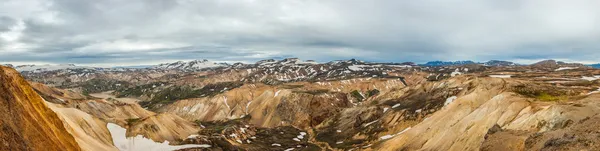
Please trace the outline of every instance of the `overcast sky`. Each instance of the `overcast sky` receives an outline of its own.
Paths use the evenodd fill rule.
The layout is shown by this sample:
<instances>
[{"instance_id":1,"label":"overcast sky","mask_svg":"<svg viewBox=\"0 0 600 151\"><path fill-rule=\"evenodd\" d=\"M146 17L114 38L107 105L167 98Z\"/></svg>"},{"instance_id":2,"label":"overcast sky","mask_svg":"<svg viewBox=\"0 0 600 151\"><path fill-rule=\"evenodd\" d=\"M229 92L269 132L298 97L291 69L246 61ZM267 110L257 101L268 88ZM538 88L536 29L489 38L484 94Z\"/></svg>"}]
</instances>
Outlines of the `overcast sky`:
<instances>
[{"instance_id":1,"label":"overcast sky","mask_svg":"<svg viewBox=\"0 0 600 151\"><path fill-rule=\"evenodd\" d=\"M432 60L466 60L483 61L493 59L507 60L525 63L549 58L567 61L574 61L587 63L600 62L600 0L594 0L0 0L0 63L26 64L31 63L70 63L105 66L121 65L152 64L180 60L207 59L217 61L241 61L252 62L262 59L296 57L324 62L330 60L355 58L369 61L386 62L424 62Z\"/></svg>"}]
</instances>

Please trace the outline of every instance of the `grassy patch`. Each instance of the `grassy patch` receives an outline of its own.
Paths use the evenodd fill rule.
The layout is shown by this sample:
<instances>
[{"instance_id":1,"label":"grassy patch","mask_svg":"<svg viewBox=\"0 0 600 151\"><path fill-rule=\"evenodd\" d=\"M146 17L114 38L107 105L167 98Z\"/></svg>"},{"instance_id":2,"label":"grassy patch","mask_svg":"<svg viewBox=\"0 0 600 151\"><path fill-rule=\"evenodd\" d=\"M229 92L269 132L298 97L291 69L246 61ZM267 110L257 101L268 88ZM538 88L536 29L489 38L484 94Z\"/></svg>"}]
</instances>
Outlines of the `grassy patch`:
<instances>
[{"instance_id":1,"label":"grassy patch","mask_svg":"<svg viewBox=\"0 0 600 151\"><path fill-rule=\"evenodd\" d=\"M213 96L235 88L239 87L244 83L238 82L220 82L222 83L209 84L200 89L196 89L192 87L186 86L173 86L154 93L152 99L149 101L139 103L144 107L149 107L153 108L157 105L166 104L170 104L176 101L185 99L205 97Z\"/></svg>"},{"instance_id":2,"label":"grassy patch","mask_svg":"<svg viewBox=\"0 0 600 151\"><path fill-rule=\"evenodd\" d=\"M116 94L117 97L138 97L150 92L153 89L157 87L163 86L168 83L164 82L156 82L154 83L146 84L142 85L134 86L136 87L121 88L115 91L114 94Z\"/></svg>"},{"instance_id":3,"label":"grassy patch","mask_svg":"<svg viewBox=\"0 0 600 151\"><path fill-rule=\"evenodd\" d=\"M374 96L379 94L381 92L377 89L374 89L367 91L367 96L369 97Z\"/></svg>"},{"instance_id":4,"label":"grassy patch","mask_svg":"<svg viewBox=\"0 0 600 151\"><path fill-rule=\"evenodd\" d=\"M283 85L279 87L282 87L280 88L290 89L301 88L305 86L303 85Z\"/></svg>"},{"instance_id":5,"label":"grassy patch","mask_svg":"<svg viewBox=\"0 0 600 151\"><path fill-rule=\"evenodd\" d=\"M115 90L123 86L129 85L129 83L128 82L112 80L108 79L93 79L80 83L78 83L77 86L82 88L82 92L85 94L93 93L97 93L106 91Z\"/></svg>"},{"instance_id":6,"label":"grassy patch","mask_svg":"<svg viewBox=\"0 0 600 151\"><path fill-rule=\"evenodd\" d=\"M317 89L315 90L299 91L293 91L296 93L305 93L313 95L317 95L324 94L329 92L329 90L325 89Z\"/></svg>"},{"instance_id":7,"label":"grassy patch","mask_svg":"<svg viewBox=\"0 0 600 151\"><path fill-rule=\"evenodd\" d=\"M356 98L358 102L362 102L365 98L358 90L355 90L350 93L352 97Z\"/></svg>"},{"instance_id":8,"label":"grassy patch","mask_svg":"<svg viewBox=\"0 0 600 151\"><path fill-rule=\"evenodd\" d=\"M548 86L530 85L519 85L513 87L513 92L527 97L534 98L537 100L542 101L559 101L568 99L569 93L569 92L559 89L555 87Z\"/></svg>"},{"instance_id":9,"label":"grassy patch","mask_svg":"<svg viewBox=\"0 0 600 151\"><path fill-rule=\"evenodd\" d=\"M141 118L130 118L125 120L128 126L131 126L136 125L134 124L141 121Z\"/></svg>"}]
</instances>

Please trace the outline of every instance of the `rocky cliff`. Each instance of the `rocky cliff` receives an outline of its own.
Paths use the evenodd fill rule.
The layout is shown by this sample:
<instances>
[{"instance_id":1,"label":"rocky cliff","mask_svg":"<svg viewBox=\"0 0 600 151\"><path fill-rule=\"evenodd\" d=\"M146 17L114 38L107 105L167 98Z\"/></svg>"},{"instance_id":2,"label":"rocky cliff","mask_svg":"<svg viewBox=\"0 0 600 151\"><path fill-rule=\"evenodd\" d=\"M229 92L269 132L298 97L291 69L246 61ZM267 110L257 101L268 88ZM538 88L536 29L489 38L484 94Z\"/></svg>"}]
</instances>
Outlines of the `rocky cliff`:
<instances>
[{"instance_id":1,"label":"rocky cliff","mask_svg":"<svg viewBox=\"0 0 600 151\"><path fill-rule=\"evenodd\" d=\"M55 150L68 151L75 151L80 149L74 138L65 128L62 122L54 112L48 108L43 100L31 87L28 82L23 79L17 71L11 68L0 66L0 138L3 142L0 145L0 150L38 150L51 151Z\"/></svg>"}]
</instances>

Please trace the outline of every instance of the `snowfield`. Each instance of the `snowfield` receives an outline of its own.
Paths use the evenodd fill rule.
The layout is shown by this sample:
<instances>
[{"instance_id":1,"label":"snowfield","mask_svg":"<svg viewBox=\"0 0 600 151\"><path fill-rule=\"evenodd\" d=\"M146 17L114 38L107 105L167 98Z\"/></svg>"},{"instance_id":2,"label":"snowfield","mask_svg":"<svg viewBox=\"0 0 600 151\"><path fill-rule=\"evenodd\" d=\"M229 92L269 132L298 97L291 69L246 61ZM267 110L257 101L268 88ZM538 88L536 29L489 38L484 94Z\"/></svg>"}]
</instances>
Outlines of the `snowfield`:
<instances>
[{"instance_id":1,"label":"snowfield","mask_svg":"<svg viewBox=\"0 0 600 151\"><path fill-rule=\"evenodd\" d=\"M144 137L140 135L134 137L126 138L126 129L121 127L118 125L112 123L108 123L107 126L110 132L114 144L119 150L124 151L156 151L175 150L187 148L197 147L204 148L210 148L211 146L206 144L198 145L185 145L175 146L169 145L168 141L161 143L155 142L152 140Z\"/></svg>"}]
</instances>

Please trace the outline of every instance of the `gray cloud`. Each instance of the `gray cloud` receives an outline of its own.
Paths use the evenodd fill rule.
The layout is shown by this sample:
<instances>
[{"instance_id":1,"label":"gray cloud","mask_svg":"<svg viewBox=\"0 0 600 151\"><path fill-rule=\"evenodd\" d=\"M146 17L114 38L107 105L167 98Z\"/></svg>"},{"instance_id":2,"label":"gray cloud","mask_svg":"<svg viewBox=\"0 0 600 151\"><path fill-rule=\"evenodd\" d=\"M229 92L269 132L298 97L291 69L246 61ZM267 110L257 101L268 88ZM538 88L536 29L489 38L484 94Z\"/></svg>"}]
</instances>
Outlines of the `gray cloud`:
<instances>
[{"instance_id":1,"label":"gray cloud","mask_svg":"<svg viewBox=\"0 0 600 151\"><path fill-rule=\"evenodd\" d=\"M0 54L0 62L37 62L93 64L119 64L156 63L175 60L204 59L231 61L254 61L267 58L297 57L322 61L355 58L373 61L393 62L410 61L421 62L431 60L477 60L500 59L525 61L551 58L578 61L595 62L600 56L600 9L600 2L595 0L574 0L566 2L559 0L500 1L486 0L427 0L421 1L399 0L375 0L371 1L353 0L249 0L231 1L199 0L105 0L91 1L69 0L6 0L0 8L0 35Z\"/></svg>"}]
</instances>

